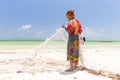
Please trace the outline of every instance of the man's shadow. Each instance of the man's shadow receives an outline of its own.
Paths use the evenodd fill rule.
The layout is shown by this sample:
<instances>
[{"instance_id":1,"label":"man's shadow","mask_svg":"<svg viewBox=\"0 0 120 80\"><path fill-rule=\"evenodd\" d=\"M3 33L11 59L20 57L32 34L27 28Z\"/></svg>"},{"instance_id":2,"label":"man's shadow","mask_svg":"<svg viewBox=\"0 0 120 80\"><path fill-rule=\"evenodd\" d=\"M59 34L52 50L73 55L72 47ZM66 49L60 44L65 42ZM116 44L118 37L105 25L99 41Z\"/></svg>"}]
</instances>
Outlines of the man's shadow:
<instances>
[{"instance_id":1,"label":"man's shadow","mask_svg":"<svg viewBox=\"0 0 120 80\"><path fill-rule=\"evenodd\" d=\"M116 80L120 80L120 74L116 73L111 73L113 72L100 70L97 71L93 69L91 69L84 67L83 69L79 69L78 67L78 70L71 72L63 71L59 71L60 74L64 75L68 75L73 74L79 71L85 71L89 73L97 76L101 76L111 78L114 80L115 79ZM119 79L116 79L117 78Z\"/></svg>"},{"instance_id":2,"label":"man's shadow","mask_svg":"<svg viewBox=\"0 0 120 80\"><path fill-rule=\"evenodd\" d=\"M77 70L72 71L62 70L64 71L59 71L60 74L65 75L73 74L79 71L83 71L85 68L80 69L80 68L75 69Z\"/></svg>"}]
</instances>

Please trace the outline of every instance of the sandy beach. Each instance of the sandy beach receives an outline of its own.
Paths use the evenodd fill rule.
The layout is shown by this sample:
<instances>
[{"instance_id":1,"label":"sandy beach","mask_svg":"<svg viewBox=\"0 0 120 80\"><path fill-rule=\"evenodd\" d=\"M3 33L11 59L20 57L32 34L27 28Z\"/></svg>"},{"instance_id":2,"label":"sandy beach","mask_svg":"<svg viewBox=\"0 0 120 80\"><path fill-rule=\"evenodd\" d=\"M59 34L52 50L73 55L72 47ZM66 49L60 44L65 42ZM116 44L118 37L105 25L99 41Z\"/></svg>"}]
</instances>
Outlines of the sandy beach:
<instances>
[{"instance_id":1,"label":"sandy beach","mask_svg":"<svg viewBox=\"0 0 120 80\"><path fill-rule=\"evenodd\" d=\"M87 44L81 45L81 51L83 55L83 59L86 69L82 70L77 70L73 72L65 72L65 71L69 66L68 62L66 60L66 43L62 44L56 44L51 43L54 45L51 45L51 44L47 46L45 44L44 46L38 45L38 46L34 48L34 46L32 47L27 47L21 48L23 47L17 48L3 48L1 45L0 50L0 80L117 80L118 77L120 73L120 66L119 62L120 58L119 59L120 53L119 55L120 50L120 46L118 45L111 45L113 46L105 45L100 46L96 45L89 45Z\"/></svg>"}]
</instances>

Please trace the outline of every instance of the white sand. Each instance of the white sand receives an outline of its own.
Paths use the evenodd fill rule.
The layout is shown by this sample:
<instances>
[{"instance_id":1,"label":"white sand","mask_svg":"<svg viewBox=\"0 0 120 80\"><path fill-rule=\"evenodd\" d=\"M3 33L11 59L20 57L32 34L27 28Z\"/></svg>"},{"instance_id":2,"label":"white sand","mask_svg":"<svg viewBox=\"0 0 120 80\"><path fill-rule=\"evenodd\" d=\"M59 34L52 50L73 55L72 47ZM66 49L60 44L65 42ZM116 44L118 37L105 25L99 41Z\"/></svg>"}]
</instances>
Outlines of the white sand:
<instances>
[{"instance_id":1,"label":"white sand","mask_svg":"<svg viewBox=\"0 0 120 80\"><path fill-rule=\"evenodd\" d=\"M80 70L72 72L65 72L64 70L68 68L68 62L66 62L66 47L65 47L61 49L61 46L60 48L56 48L54 47L50 49L43 48L42 50L38 50L40 51L38 55L37 53L37 57L33 58L34 54L33 55L34 50L32 49L9 49L0 49L0 80L111 80L113 79L108 77L109 75L111 73L105 73L102 71L110 72L113 74L120 73L120 62L119 64L120 58L119 59L120 53L120 48L118 45L117 47L109 46L106 47L100 46L99 47L95 46L89 47L91 46L85 47L87 46L83 46L82 50L85 66L86 67L89 69L94 70L99 72L100 71L104 73L104 75L108 74L108 76L104 77L103 75L96 75L93 73L86 70L80 71Z\"/></svg>"}]
</instances>

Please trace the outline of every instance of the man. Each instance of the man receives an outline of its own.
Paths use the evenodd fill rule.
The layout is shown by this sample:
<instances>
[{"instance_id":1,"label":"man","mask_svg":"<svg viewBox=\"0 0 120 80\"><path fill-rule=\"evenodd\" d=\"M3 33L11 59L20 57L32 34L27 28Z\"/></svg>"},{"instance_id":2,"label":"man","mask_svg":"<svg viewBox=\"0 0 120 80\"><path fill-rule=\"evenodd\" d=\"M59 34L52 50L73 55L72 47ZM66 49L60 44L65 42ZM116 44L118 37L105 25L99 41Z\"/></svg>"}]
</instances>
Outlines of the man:
<instances>
[{"instance_id":1,"label":"man","mask_svg":"<svg viewBox=\"0 0 120 80\"><path fill-rule=\"evenodd\" d=\"M79 59L79 50L80 44L79 46L80 41L79 40L79 36L82 32L82 28L79 20L75 19L74 11L73 10L69 10L68 12L67 10L66 16L68 20L68 25L66 29L66 26L63 25L62 28L63 28L67 31L68 35L68 39L67 50L67 59L70 63L70 68L67 70L65 71L74 71L77 67Z\"/></svg>"}]
</instances>

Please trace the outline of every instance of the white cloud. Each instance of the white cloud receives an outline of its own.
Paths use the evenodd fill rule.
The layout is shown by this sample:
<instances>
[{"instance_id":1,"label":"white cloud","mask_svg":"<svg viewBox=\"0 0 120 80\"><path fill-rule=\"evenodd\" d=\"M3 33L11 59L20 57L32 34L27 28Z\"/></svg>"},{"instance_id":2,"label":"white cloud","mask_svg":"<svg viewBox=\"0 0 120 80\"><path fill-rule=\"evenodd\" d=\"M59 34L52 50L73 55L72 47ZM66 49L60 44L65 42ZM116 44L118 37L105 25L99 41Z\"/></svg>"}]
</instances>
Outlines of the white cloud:
<instances>
[{"instance_id":1,"label":"white cloud","mask_svg":"<svg viewBox=\"0 0 120 80\"><path fill-rule=\"evenodd\" d=\"M17 31L20 31L16 33L20 36L27 36L31 35L30 31L32 27L31 24L29 24L21 26L18 30L17 28ZM22 32L21 33L21 31L22 31Z\"/></svg>"},{"instance_id":2,"label":"white cloud","mask_svg":"<svg viewBox=\"0 0 120 80\"><path fill-rule=\"evenodd\" d=\"M24 25L18 30L28 30L32 27L31 24L27 24L29 25Z\"/></svg>"},{"instance_id":3,"label":"white cloud","mask_svg":"<svg viewBox=\"0 0 120 80\"><path fill-rule=\"evenodd\" d=\"M36 36L40 36L43 32L40 30L34 35Z\"/></svg>"},{"instance_id":4,"label":"white cloud","mask_svg":"<svg viewBox=\"0 0 120 80\"><path fill-rule=\"evenodd\" d=\"M104 36L104 30L102 29L96 28L98 29L95 28L93 29L89 27L85 27L83 30L84 36L88 38L89 39L100 39L104 38L105 34Z\"/></svg>"},{"instance_id":5,"label":"white cloud","mask_svg":"<svg viewBox=\"0 0 120 80\"><path fill-rule=\"evenodd\" d=\"M87 27L84 29L84 34L88 36L95 36L95 32L91 29Z\"/></svg>"}]
</instances>

